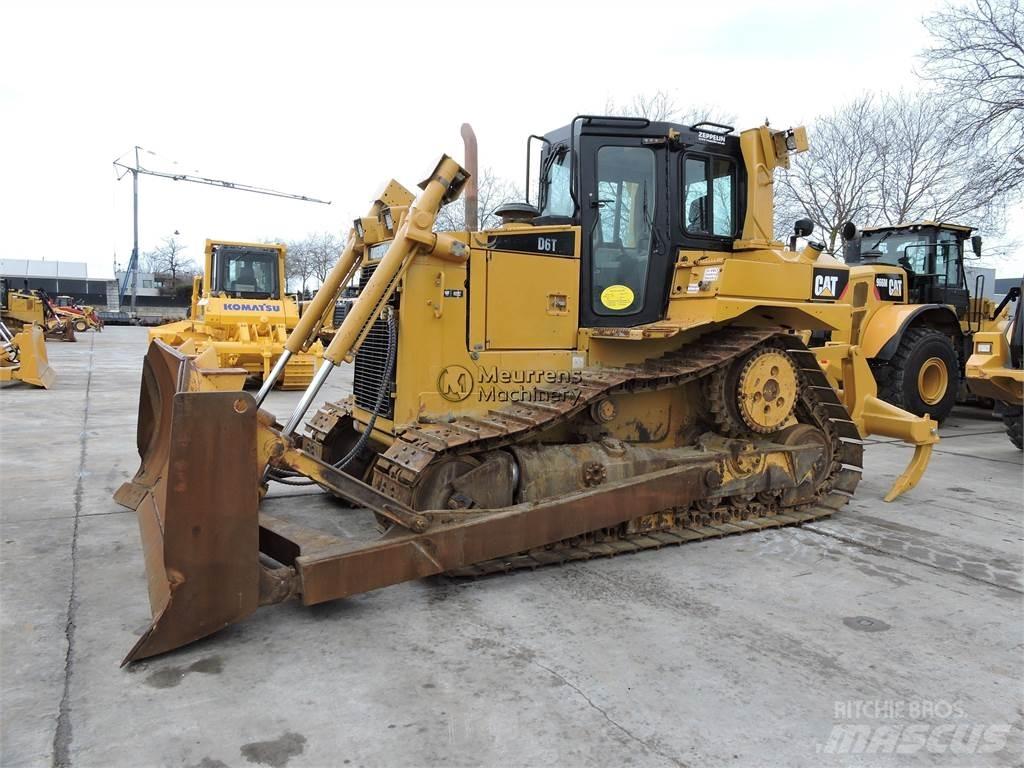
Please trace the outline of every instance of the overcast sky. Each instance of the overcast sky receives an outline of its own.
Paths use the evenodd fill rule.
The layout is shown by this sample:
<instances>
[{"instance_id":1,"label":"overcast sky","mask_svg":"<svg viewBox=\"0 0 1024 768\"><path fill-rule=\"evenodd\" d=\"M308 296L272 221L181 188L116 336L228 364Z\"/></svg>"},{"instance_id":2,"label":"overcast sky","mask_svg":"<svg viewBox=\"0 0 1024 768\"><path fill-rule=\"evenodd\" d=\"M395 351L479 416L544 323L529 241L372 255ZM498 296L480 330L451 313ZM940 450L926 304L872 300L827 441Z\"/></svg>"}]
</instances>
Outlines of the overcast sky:
<instances>
[{"instance_id":1,"label":"overcast sky","mask_svg":"<svg viewBox=\"0 0 1024 768\"><path fill-rule=\"evenodd\" d=\"M525 137L565 124L577 113L601 111L609 99L625 103L639 91L670 90L680 104L707 104L736 115L738 129L769 119L777 126L800 124L867 90L916 87L915 55L928 41L919 20L939 5L931 0L791 1L783 5L743 0L710 3L560 2L443 3L119 3L5 2L0 13L5 40L0 50L0 150L3 154L0 257L87 260L91 277L108 277L131 253L131 178L117 182L110 162L139 144L146 167L207 175L332 200L328 207L145 177L140 178L141 249L147 250L178 229L191 257L200 258L206 237L234 240L300 237L311 231L343 231L390 176L411 187L429 171L442 151L461 158L460 123L471 121L479 137L481 166L518 181L524 176ZM1020 275L1024 257L999 262L1000 276ZM1017 212L1011 233L1024 240L1024 217Z\"/></svg>"}]
</instances>

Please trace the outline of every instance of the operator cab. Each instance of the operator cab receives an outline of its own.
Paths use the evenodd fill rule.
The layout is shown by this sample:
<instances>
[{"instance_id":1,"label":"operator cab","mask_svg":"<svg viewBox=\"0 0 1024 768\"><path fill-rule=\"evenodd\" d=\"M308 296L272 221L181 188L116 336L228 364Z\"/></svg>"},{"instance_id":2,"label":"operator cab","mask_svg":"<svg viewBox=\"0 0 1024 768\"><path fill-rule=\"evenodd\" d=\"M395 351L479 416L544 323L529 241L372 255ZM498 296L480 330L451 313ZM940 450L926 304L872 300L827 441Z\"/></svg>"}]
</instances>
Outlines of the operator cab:
<instances>
[{"instance_id":1,"label":"operator cab","mask_svg":"<svg viewBox=\"0 0 1024 768\"><path fill-rule=\"evenodd\" d=\"M731 251L742 225L745 201L745 181L739 137L732 134L732 127L708 122L688 126L639 118L578 116L568 126L528 140L527 203L531 203L529 158L534 142L541 144L534 225L576 225L582 229L580 326L633 326L654 322L663 318L679 250Z\"/></svg>"},{"instance_id":2,"label":"operator cab","mask_svg":"<svg viewBox=\"0 0 1024 768\"><path fill-rule=\"evenodd\" d=\"M274 248L262 248L250 246L214 245L212 257L212 279L211 292L215 294L222 293L233 298L258 299L281 299L278 279L278 267L279 251Z\"/></svg>"},{"instance_id":3,"label":"operator cab","mask_svg":"<svg viewBox=\"0 0 1024 768\"><path fill-rule=\"evenodd\" d=\"M981 236L970 237L973 228L959 225L927 222L909 224L867 229L845 243L844 257L848 264L875 264L897 266L906 270L908 277L908 303L917 304L935 303L952 305L961 318L968 312L969 294L964 266L964 245L969 237L976 256L980 256Z\"/></svg>"}]
</instances>

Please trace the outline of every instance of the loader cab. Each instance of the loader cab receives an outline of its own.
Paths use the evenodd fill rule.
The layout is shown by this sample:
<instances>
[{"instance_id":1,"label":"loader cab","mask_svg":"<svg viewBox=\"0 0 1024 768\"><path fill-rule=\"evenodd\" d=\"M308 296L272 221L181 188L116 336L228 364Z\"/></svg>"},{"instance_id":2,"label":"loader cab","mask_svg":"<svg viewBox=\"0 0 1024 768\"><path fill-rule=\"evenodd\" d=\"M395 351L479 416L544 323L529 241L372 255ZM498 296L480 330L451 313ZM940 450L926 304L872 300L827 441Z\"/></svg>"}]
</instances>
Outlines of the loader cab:
<instances>
[{"instance_id":1,"label":"loader cab","mask_svg":"<svg viewBox=\"0 0 1024 768\"><path fill-rule=\"evenodd\" d=\"M280 248L275 246L261 247L257 246L213 243L207 247L208 271L210 278L210 292L214 295L224 295L231 298L254 299L281 299L281 263L282 258Z\"/></svg>"},{"instance_id":2,"label":"loader cab","mask_svg":"<svg viewBox=\"0 0 1024 768\"><path fill-rule=\"evenodd\" d=\"M535 142L541 144L535 225L580 226L581 286L580 326L587 327L628 327L654 322L664 317L677 256L680 250L731 251L743 218L745 180L739 139L730 126L708 123L686 126L638 118L578 116L568 126L529 140L528 155ZM530 198L528 158L528 203Z\"/></svg>"},{"instance_id":3,"label":"loader cab","mask_svg":"<svg viewBox=\"0 0 1024 768\"><path fill-rule=\"evenodd\" d=\"M922 222L911 224L867 229L846 243L844 254L847 263L853 264L898 266L907 271L908 280L907 302L913 304L946 304L952 306L961 319L968 313L969 295L964 266L965 244L969 238L976 254L980 255L980 237L970 238L972 228L964 226Z\"/></svg>"}]
</instances>

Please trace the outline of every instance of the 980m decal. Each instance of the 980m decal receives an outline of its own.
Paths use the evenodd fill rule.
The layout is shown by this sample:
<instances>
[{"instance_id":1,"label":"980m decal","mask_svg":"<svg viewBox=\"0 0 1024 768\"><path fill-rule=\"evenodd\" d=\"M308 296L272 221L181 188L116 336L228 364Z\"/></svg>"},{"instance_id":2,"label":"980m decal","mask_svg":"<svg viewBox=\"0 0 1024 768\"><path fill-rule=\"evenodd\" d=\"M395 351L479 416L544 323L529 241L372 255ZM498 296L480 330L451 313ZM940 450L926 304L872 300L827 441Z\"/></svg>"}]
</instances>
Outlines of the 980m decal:
<instances>
[{"instance_id":1,"label":"980m decal","mask_svg":"<svg viewBox=\"0 0 1024 768\"><path fill-rule=\"evenodd\" d=\"M557 256L574 256L575 250L575 233L571 231L562 232L532 233L503 234L495 235L490 238L488 243L489 247L495 250L528 253Z\"/></svg>"},{"instance_id":2,"label":"980m decal","mask_svg":"<svg viewBox=\"0 0 1024 768\"><path fill-rule=\"evenodd\" d=\"M812 299L835 300L839 298L846 287L849 277L849 271L844 269L814 268L812 280Z\"/></svg>"},{"instance_id":3,"label":"980m decal","mask_svg":"<svg viewBox=\"0 0 1024 768\"><path fill-rule=\"evenodd\" d=\"M875 284L880 300L898 302L902 302L905 294L905 279L903 273L880 273L875 276Z\"/></svg>"}]
</instances>

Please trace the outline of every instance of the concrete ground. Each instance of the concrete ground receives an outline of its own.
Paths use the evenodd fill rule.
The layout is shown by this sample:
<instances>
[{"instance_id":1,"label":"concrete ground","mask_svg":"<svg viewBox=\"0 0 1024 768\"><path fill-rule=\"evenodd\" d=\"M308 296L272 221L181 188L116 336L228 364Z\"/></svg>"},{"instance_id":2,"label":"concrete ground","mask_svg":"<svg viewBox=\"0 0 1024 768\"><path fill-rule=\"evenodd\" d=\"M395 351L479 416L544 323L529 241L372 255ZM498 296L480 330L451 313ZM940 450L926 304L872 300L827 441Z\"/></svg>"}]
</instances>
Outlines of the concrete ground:
<instances>
[{"instance_id":1,"label":"concrete ground","mask_svg":"<svg viewBox=\"0 0 1024 768\"><path fill-rule=\"evenodd\" d=\"M1024 613L1022 571L1022 459L993 418L978 410L960 409L946 423L928 474L917 490L889 505L880 497L910 456L904 446L882 442L867 447L865 477L851 506L828 522L463 583L438 579L410 583L311 609L294 602L262 609L242 623L174 653L121 670L118 662L150 619L136 519L113 503L110 494L136 471L135 422L145 329L110 328L71 344L46 345L59 379L51 392L11 386L0 392L0 765L247 766L653 765L658 766L1007 765L1021 762ZM336 505L308 491L297 498L268 498L268 509L302 504L309 513L340 514ZM296 395L275 393L268 407L280 415ZM346 391L343 371L331 383L333 396Z\"/></svg>"}]
</instances>

